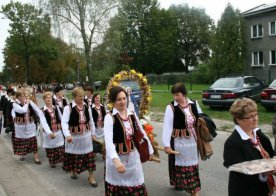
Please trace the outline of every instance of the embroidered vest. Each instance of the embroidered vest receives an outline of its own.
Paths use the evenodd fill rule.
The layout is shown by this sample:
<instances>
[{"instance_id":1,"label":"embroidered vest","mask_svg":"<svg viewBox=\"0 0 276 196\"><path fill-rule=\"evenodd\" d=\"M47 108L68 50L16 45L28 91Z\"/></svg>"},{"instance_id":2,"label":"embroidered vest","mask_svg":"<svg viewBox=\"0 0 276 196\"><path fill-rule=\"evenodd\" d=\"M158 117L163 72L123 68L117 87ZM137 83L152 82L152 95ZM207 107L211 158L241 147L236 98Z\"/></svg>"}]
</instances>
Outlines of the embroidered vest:
<instances>
[{"instance_id":1,"label":"embroidered vest","mask_svg":"<svg viewBox=\"0 0 276 196\"><path fill-rule=\"evenodd\" d=\"M113 142L116 148L116 152L119 154L127 154L132 151L134 151L134 143L132 138L131 141L127 142L126 139L126 134L123 122L118 115L120 114L115 114L117 115L113 115L114 122L113 127ZM130 118L129 118L131 126L133 130L133 131L137 131L138 129L134 115L130 115ZM131 145L127 145L128 142Z\"/></svg>"},{"instance_id":2,"label":"embroidered vest","mask_svg":"<svg viewBox=\"0 0 276 196\"><path fill-rule=\"evenodd\" d=\"M51 116L48 110L46 109L47 110L43 110L47 123L49 126L51 130L52 131L53 131L52 122ZM56 120L55 118L56 122L57 130L61 130L61 121L59 117L57 108L54 108L55 116ZM54 131L56 131L55 129Z\"/></svg>"},{"instance_id":3,"label":"embroidered vest","mask_svg":"<svg viewBox=\"0 0 276 196\"><path fill-rule=\"evenodd\" d=\"M172 108L174 113L173 128L172 137L175 138L177 137L178 138L184 137L188 139L191 137L191 132L187 127L186 116L182 110L179 105L174 106L174 102L173 100L170 104L170 105ZM188 106L191 113L194 117L196 120L198 117L198 113L197 109L196 104L189 104L189 106Z\"/></svg>"},{"instance_id":4,"label":"embroidered vest","mask_svg":"<svg viewBox=\"0 0 276 196\"><path fill-rule=\"evenodd\" d=\"M71 109L71 111L68 124L69 124L69 129L71 134L82 134L85 130L86 132L90 131L90 127L89 122L90 120L89 113L87 105L84 104L83 107L85 119L85 122L81 124L80 123L80 115L78 111L77 106L73 107L71 102L69 106Z\"/></svg>"},{"instance_id":5,"label":"embroidered vest","mask_svg":"<svg viewBox=\"0 0 276 196\"><path fill-rule=\"evenodd\" d=\"M96 108L94 108L96 107L92 108L92 114L93 120L95 124L95 127L98 128L97 122L99 114L98 113ZM103 121L106 114L106 112L103 106L101 105L100 107L102 118Z\"/></svg>"},{"instance_id":6,"label":"embroidered vest","mask_svg":"<svg viewBox=\"0 0 276 196\"><path fill-rule=\"evenodd\" d=\"M14 121L15 123L22 124L26 123L26 118L24 117L26 113L19 113L15 112L15 116ZM34 121L34 117L38 117L37 116L30 104L28 106L28 110L27 114L28 112L27 118L29 118L29 122L33 122ZM18 103L16 103L22 107L25 105L23 105Z\"/></svg>"}]
</instances>

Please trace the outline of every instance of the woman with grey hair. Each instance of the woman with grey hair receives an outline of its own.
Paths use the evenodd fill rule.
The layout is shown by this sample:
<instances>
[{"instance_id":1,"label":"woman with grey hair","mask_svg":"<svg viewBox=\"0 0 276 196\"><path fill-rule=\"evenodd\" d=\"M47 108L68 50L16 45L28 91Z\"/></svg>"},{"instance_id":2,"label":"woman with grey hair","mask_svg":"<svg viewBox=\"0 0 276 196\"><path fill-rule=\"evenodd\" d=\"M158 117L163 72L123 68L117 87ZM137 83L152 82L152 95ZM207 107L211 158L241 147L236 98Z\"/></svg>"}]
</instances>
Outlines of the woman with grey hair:
<instances>
[{"instance_id":1,"label":"woman with grey hair","mask_svg":"<svg viewBox=\"0 0 276 196\"><path fill-rule=\"evenodd\" d=\"M269 139L258 127L258 121L257 104L252 100L248 98L244 98L242 99L238 99L231 105L230 112L233 118L235 125L233 133L229 137L226 141L224 145L224 151L223 156L224 160L223 165L227 168L234 164L257 159L267 159L274 156L274 154L271 143ZM258 196L264 196L271 195L274 191L268 186L274 184L273 177L270 175L275 173L275 171L271 172L258 174L254 175L248 175L232 171L229 173L228 194L230 196L241 196L245 195Z\"/></svg>"}]
</instances>

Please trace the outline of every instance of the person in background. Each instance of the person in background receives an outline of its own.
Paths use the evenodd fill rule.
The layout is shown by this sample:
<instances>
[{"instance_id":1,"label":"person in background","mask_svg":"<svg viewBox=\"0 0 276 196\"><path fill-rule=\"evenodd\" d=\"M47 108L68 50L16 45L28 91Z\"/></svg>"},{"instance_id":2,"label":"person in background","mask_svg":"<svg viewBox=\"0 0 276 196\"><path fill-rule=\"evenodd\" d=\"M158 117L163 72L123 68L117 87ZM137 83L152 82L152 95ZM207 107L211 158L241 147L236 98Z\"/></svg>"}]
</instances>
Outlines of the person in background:
<instances>
[{"instance_id":1,"label":"person in background","mask_svg":"<svg viewBox=\"0 0 276 196\"><path fill-rule=\"evenodd\" d=\"M252 100L248 98L236 99L230 108L230 112L233 118L235 125L234 130L225 142L223 156L224 160L223 165L227 168L234 164L257 159L266 159L274 156L274 152L271 143L269 139L258 127L258 121L257 104ZM248 175L232 171L231 170L229 175L228 190L228 196L242 196L246 195L255 196L266 196L270 195L273 191L269 189L269 184L273 181L273 177L268 175L275 174L275 171L271 172L258 174L254 175Z\"/></svg>"},{"instance_id":2,"label":"person in background","mask_svg":"<svg viewBox=\"0 0 276 196\"><path fill-rule=\"evenodd\" d=\"M68 99L64 96L63 87L61 86L56 86L53 91L54 93L52 102L54 106L58 106L61 112L62 113L63 113L64 107L68 105L69 103Z\"/></svg>"},{"instance_id":3,"label":"person in background","mask_svg":"<svg viewBox=\"0 0 276 196\"><path fill-rule=\"evenodd\" d=\"M165 152L169 155L169 171L170 183L177 191L181 191L185 190L193 196L198 196L201 188L199 173L199 165L196 132L196 120L198 117L198 113L202 113L202 112L197 102L194 102L187 97L187 91L185 85L181 83L177 83L172 87L171 92L173 95L174 99L171 103L167 105L164 117L163 131L162 136L163 143ZM178 155L171 154L172 149L181 153Z\"/></svg>"},{"instance_id":4,"label":"person in background","mask_svg":"<svg viewBox=\"0 0 276 196\"><path fill-rule=\"evenodd\" d=\"M45 104L42 110L47 122L48 126L50 127L50 132L46 132L49 131L49 130L44 130L43 133L43 148L45 148L46 152L51 168L56 168L56 164L58 163L62 163L64 158L64 139L61 127L61 123L62 115L59 109L60 108L53 105L52 104L52 93L50 92L45 92L43 95L43 99Z\"/></svg>"},{"instance_id":5,"label":"person in background","mask_svg":"<svg viewBox=\"0 0 276 196\"><path fill-rule=\"evenodd\" d=\"M84 97L84 101L87 105L91 107L92 105L93 92L94 92L93 88L91 86L87 86L85 89L86 96Z\"/></svg>"},{"instance_id":6,"label":"person in background","mask_svg":"<svg viewBox=\"0 0 276 196\"><path fill-rule=\"evenodd\" d=\"M276 156L276 113L273 117L272 122L272 128L274 139L274 153Z\"/></svg>"},{"instance_id":7,"label":"person in background","mask_svg":"<svg viewBox=\"0 0 276 196\"><path fill-rule=\"evenodd\" d=\"M73 101L69 105L65 106L64 111L62 118L62 130L65 137L65 150L64 165L63 167L65 171L70 172L71 179L78 179L77 175L86 170L89 172L88 181L91 186L96 187L98 186L96 181L93 175L93 171L96 170L95 158L95 154L93 151L93 140L95 137L95 128L91 112L91 108L85 104L83 100L84 93L83 88L77 87L73 89L72 94Z\"/></svg>"},{"instance_id":8,"label":"person in background","mask_svg":"<svg viewBox=\"0 0 276 196\"><path fill-rule=\"evenodd\" d=\"M114 195L148 195L146 187L144 183L144 176L139 153L134 145L133 136L135 131L141 130L146 140L148 141L149 147L150 160L152 159L153 153L153 149L150 142L137 117L134 112L130 112L127 108L127 92L120 86L116 86L111 89L109 93L109 100L114 106L113 110L106 114L104 121L104 134L106 151L105 190L105 196Z\"/></svg>"},{"instance_id":9,"label":"person in background","mask_svg":"<svg viewBox=\"0 0 276 196\"><path fill-rule=\"evenodd\" d=\"M41 161L39 160L36 133L37 133L36 126L34 120L36 114L40 121L41 126L48 132L50 132L50 129L42 112L38 107L38 106L31 101L30 98L25 96L26 92L22 89L18 89L15 95L17 100L13 104L12 114L14 121L15 136L14 141L14 154L21 156L20 160L23 161L25 160L24 156L29 153L34 153L33 161L37 164L41 164Z\"/></svg>"}]
</instances>

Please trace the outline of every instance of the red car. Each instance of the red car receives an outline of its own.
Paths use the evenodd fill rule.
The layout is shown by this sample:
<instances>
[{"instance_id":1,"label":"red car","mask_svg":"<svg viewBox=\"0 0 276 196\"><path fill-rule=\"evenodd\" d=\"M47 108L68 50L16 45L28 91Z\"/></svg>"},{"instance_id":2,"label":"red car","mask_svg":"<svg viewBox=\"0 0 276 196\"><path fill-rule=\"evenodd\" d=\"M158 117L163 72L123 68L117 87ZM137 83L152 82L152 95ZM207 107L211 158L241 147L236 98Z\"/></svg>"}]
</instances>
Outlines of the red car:
<instances>
[{"instance_id":1,"label":"red car","mask_svg":"<svg viewBox=\"0 0 276 196\"><path fill-rule=\"evenodd\" d=\"M276 108L276 78L269 86L268 88L264 89L261 93L261 105L265 107L268 110L272 110Z\"/></svg>"}]
</instances>

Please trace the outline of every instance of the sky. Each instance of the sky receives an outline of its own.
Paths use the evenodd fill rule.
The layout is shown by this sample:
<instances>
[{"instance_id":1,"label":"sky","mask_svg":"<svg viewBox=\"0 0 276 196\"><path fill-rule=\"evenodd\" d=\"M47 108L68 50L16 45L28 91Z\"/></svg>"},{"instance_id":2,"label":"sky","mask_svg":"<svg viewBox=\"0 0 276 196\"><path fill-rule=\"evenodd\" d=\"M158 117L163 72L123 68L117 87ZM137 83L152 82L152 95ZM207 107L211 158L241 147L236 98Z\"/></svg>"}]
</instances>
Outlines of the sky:
<instances>
[{"instance_id":1,"label":"sky","mask_svg":"<svg viewBox=\"0 0 276 196\"><path fill-rule=\"evenodd\" d=\"M169 8L170 5L174 4L178 5L179 4L188 4L190 7L203 8L205 9L206 14L216 21L220 19L221 15L223 12L228 3L229 3L235 8L233 9L238 9L242 12L250 9L262 4L266 4L275 3L276 1L276 0L158 0L161 8L165 8L165 9ZM0 71L1 71L4 65L2 52L4 47L6 38L9 36L8 30L9 28L9 22L6 18L5 20L0 12ZM10 0L0 0L0 7L10 2ZM18 0L22 3L34 2L34 0ZM14 0L15 3L16 0Z\"/></svg>"}]
</instances>

